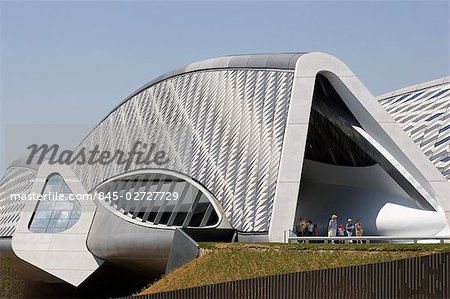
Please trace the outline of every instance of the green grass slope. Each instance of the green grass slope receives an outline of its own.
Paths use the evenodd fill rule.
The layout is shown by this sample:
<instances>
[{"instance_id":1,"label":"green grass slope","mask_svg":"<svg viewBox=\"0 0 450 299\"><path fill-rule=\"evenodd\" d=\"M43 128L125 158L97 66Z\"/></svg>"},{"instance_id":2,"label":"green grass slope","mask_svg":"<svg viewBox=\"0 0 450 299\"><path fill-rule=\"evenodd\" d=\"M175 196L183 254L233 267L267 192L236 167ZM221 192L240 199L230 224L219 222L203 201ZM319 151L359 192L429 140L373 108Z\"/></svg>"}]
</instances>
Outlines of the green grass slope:
<instances>
[{"instance_id":1,"label":"green grass slope","mask_svg":"<svg viewBox=\"0 0 450 299\"><path fill-rule=\"evenodd\" d=\"M141 294L147 294L235 280L286 273L365 264L431 254L437 252L450 251L450 244L334 244L309 244L223 243L201 243L202 251L201 256L157 281L141 292Z\"/></svg>"}]
</instances>

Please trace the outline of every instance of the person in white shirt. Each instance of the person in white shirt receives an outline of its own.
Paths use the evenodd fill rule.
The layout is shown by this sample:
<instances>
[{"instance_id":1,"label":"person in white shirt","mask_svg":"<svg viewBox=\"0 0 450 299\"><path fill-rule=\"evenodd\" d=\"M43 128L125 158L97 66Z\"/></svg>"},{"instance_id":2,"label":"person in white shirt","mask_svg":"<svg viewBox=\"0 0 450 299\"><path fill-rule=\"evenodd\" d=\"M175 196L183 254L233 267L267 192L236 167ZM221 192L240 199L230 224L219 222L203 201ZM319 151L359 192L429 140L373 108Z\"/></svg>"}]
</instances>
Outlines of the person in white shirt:
<instances>
[{"instance_id":1,"label":"person in white shirt","mask_svg":"<svg viewBox=\"0 0 450 299\"><path fill-rule=\"evenodd\" d=\"M328 237L336 237L337 227L337 215L332 215L328 225ZM331 242L334 243L334 240Z\"/></svg>"}]
</instances>

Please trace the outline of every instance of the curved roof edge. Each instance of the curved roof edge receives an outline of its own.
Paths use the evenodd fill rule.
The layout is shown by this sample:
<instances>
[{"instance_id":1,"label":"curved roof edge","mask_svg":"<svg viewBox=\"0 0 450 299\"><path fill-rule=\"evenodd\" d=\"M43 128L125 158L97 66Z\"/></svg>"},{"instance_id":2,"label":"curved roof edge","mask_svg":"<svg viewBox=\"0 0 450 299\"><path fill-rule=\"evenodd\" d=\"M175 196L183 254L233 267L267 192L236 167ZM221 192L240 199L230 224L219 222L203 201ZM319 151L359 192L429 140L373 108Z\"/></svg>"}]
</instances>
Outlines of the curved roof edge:
<instances>
[{"instance_id":1,"label":"curved roof edge","mask_svg":"<svg viewBox=\"0 0 450 299\"><path fill-rule=\"evenodd\" d=\"M416 84L403 88L396 90L377 96L376 95L377 100L379 100L384 99L403 94L429 88L436 86L442 85L448 83L450 83L450 76L446 76L441 78L429 81L422 83Z\"/></svg>"},{"instance_id":2,"label":"curved roof edge","mask_svg":"<svg viewBox=\"0 0 450 299\"><path fill-rule=\"evenodd\" d=\"M31 162L32 163L27 163L27 161L29 157L23 157L16 160L15 160L8 165L7 169L17 167L23 168L27 168L38 171L40 165L37 163L36 162L34 158Z\"/></svg>"},{"instance_id":3,"label":"curved roof edge","mask_svg":"<svg viewBox=\"0 0 450 299\"><path fill-rule=\"evenodd\" d=\"M207 70L211 70L233 68L264 69L285 70L295 70L296 62L300 57L309 52L298 52L294 53L284 53L262 54L233 55L208 59L199 61L177 68L162 75L152 80L135 91L123 101L119 105L151 86L166 79L186 73Z\"/></svg>"},{"instance_id":4,"label":"curved roof edge","mask_svg":"<svg viewBox=\"0 0 450 299\"><path fill-rule=\"evenodd\" d=\"M245 68L250 69L268 69L277 70L294 71L298 60L303 55L310 52L293 52L291 53L276 53L254 54L233 55L207 59L199 61L177 68L162 75L152 80L136 90L117 105L109 112L101 120L81 142L76 148L78 148L91 133L96 128L117 109L126 102L144 90L159 82L186 73L208 70L231 69L241 69Z\"/></svg>"}]
</instances>

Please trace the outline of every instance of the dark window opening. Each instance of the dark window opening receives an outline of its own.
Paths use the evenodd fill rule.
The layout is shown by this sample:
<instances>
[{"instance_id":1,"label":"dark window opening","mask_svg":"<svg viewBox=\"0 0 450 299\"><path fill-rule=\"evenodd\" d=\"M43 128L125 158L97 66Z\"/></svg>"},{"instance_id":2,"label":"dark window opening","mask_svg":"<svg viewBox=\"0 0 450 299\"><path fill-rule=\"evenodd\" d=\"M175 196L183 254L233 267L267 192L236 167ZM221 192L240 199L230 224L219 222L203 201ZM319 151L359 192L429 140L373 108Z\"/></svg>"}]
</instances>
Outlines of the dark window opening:
<instances>
[{"instance_id":1,"label":"dark window opening","mask_svg":"<svg viewBox=\"0 0 450 299\"><path fill-rule=\"evenodd\" d=\"M97 188L96 193L103 192L103 199L106 203L125 215L144 222L148 222L157 225L196 227L214 226L218 223L219 217L208 197L194 185L182 179L171 175L156 173L143 173L141 174L134 174L108 182Z\"/></svg>"}]
</instances>

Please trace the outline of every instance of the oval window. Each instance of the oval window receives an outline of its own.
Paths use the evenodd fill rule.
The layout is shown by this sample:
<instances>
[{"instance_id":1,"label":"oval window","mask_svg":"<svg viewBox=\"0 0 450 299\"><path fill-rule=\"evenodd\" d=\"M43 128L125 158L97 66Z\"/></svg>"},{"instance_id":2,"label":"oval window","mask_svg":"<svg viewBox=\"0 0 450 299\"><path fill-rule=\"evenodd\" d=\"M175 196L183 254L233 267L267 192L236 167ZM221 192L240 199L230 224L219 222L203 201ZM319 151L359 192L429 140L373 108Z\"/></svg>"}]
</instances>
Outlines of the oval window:
<instances>
[{"instance_id":1,"label":"oval window","mask_svg":"<svg viewBox=\"0 0 450 299\"><path fill-rule=\"evenodd\" d=\"M205 193L200 185L196 186L194 182L189 182L180 175L171 172L158 170L158 172L151 171L128 174L110 180L103 183L95 190L95 197L121 213L139 221L156 225L187 227L209 227L218 225L220 219L216 208L212 201Z\"/></svg>"}]
</instances>

